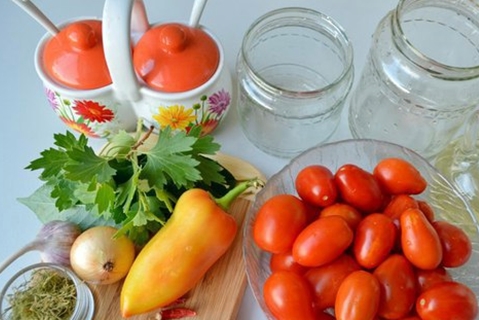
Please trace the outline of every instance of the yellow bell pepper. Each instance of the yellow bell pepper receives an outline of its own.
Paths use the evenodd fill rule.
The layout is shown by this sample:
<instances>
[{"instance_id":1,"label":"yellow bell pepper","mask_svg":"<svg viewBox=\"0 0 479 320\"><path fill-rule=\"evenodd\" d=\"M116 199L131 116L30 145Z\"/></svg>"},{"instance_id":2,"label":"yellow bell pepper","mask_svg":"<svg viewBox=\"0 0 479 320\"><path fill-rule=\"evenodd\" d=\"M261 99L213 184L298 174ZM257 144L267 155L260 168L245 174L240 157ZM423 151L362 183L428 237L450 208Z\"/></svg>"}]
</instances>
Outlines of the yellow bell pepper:
<instances>
[{"instance_id":1,"label":"yellow bell pepper","mask_svg":"<svg viewBox=\"0 0 479 320\"><path fill-rule=\"evenodd\" d=\"M143 313L169 305L184 295L195 286L213 264L225 253L232 243L236 235L238 227L234 218L226 212L233 200L248 188L253 185L257 186L259 180L254 179L240 183L223 197L215 200L207 191L200 189L191 189L183 193L178 200L171 216L167 222L151 239L140 252L134 262L124 282L121 293L120 304L122 316L127 317Z\"/></svg>"}]
</instances>

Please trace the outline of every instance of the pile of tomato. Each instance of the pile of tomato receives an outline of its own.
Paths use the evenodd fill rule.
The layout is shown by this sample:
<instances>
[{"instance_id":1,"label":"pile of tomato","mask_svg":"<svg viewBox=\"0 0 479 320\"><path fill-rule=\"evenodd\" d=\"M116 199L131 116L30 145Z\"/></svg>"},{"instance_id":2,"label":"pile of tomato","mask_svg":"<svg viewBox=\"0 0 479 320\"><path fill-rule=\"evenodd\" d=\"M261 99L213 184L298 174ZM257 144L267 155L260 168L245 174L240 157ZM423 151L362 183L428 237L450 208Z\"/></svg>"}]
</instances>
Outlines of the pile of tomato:
<instances>
[{"instance_id":1,"label":"pile of tomato","mask_svg":"<svg viewBox=\"0 0 479 320\"><path fill-rule=\"evenodd\" d=\"M266 306L278 320L373 320L390 319L413 320L474 320L478 312L477 298L471 289L451 276L450 269L464 265L471 256L472 246L470 239L462 229L451 223L437 219L431 205L417 196L427 188L427 182L418 170L408 161L398 158L385 158L378 162L371 172L353 164L345 164L334 172L322 165L311 165L302 169L295 178L295 187L297 194L279 194L271 197L259 208L253 226L254 241L262 249L271 253L270 267L271 273L263 286L263 295Z\"/></svg>"}]
</instances>

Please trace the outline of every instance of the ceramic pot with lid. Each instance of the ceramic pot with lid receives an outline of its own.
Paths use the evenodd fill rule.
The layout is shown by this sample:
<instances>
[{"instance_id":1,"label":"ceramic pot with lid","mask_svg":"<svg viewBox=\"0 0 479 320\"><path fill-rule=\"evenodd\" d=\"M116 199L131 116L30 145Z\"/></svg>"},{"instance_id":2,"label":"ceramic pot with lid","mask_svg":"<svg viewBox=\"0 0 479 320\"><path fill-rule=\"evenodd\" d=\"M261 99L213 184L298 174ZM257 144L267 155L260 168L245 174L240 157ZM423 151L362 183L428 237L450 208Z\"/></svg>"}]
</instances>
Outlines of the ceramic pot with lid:
<instances>
[{"instance_id":1,"label":"ceramic pot with lid","mask_svg":"<svg viewBox=\"0 0 479 320\"><path fill-rule=\"evenodd\" d=\"M142 118L145 125L160 128L168 126L177 130L188 130L194 125L201 125L203 134L210 133L217 127L228 111L232 96L232 82L230 72L225 65L224 54L220 41L205 27L192 27L186 24L174 22L149 25L141 0L106 0L103 17L103 29L105 56L115 89L120 99L130 101L138 118Z\"/></svg>"},{"instance_id":2,"label":"ceramic pot with lid","mask_svg":"<svg viewBox=\"0 0 479 320\"><path fill-rule=\"evenodd\" d=\"M59 117L68 127L89 137L106 137L110 134L121 129L130 130L136 127L136 117L130 105L118 102L104 55L101 20L94 18L82 18L63 23L59 26L60 32L55 35L47 34L42 38L37 46L35 56L35 68L44 85L47 98L52 108Z\"/></svg>"}]
</instances>

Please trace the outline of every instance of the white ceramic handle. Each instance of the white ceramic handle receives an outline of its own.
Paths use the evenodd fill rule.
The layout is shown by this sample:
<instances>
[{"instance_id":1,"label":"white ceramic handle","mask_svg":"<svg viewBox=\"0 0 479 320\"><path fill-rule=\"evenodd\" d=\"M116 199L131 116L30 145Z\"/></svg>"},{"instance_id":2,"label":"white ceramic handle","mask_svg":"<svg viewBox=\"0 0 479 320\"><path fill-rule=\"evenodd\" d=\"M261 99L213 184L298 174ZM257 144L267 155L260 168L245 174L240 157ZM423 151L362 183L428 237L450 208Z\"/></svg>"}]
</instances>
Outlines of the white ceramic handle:
<instances>
[{"instance_id":1,"label":"white ceramic handle","mask_svg":"<svg viewBox=\"0 0 479 320\"><path fill-rule=\"evenodd\" d=\"M140 86L133 67L131 34L132 28L132 16L134 16L135 26L135 32L145 31L148 26L143 4L141 0L106 0L104 6L102 27L104 51L106 60L109 70L115 92L118 98L135 102L141 100ZM143 10L143 13L137 10Z\"/></svg>"}]
</instances>

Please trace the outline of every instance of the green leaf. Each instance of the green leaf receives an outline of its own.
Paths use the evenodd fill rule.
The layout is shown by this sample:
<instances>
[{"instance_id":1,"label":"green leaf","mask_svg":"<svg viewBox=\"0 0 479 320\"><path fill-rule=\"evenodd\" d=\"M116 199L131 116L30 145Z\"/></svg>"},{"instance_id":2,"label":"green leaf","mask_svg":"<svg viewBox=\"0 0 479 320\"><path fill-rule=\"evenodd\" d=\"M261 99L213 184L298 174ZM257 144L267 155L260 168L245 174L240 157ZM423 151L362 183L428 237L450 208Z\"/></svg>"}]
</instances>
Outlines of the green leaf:
<instances>
[{"instance_id":1,"label":"green leaf","mask_svg":"<svg viewBox=\"0 0 479 320\"><path fill-rule=\"evenodd\" d=\"M109 164L107 159L97 156L91 147L86 147L82 150L76 148L66 152L71 160L70 160L65 167L65 177L71 180L81 181L86 183L95 178L101 183L108 181L112 178L116 171Z\"/></svg>"},{"instance_id":2,"label":"green leaf","mask_svg":"<svg viewBox=\"0 0 479 320\"><path fill-rule=\"evenodd\" d=\"M205 157L201 157L201 161L199 161L198 169L200 172L202 178L202 182L206 185L209 186L214 183L224 184L226 181L223 172L223 167L216 161Z\"/></svg>"},{"instance_id":3,"label":"green leaf","mask_svg":"<svg viewBox=\"0 0 479 320\"><path fill-rule=\"evenodd\" d=\"M61 212L56 208L54 199L50 195L52 191L52 186L44 184L28 197L16 199L21 203L29 208L43 224L54 220L69 221L77 224L84 230L93 226L102 225L119 226L114 221L105 219L98 215L93 211L89 211L83 206L75 206L67 210Z\"/></svg>"},{"instance_id":4,"label":"green leaf","mask_svg":"<svg viewBox=\"0 0 479 320\"><path fill-rule=\"evenodd\" d=\"M54 134L55 145L65 150L73 150L74 148L81 149L82 149L87 146L88 140L83 134L78 137L78 140L72 132L67 131L66 134Z\"/></svg>"},{"instance_id":5,"label":"green leaf","mask_svg":"<svg viewBox=\"0 0 479 320\"><path fill-rule=\"evenodd\" d=\"M220 145L219 144L214 142L214 140L212 136L206 136L208 135L201 137L200 136L194 144L193 147L194 154L206 154L213 155L217 153L220 149Z\"/></svg>"},{"instance_id":6,"label":"green leaf","mask_svg":"<svg viewBox=\"0 0 479 320\"><path fill-rule=\"evenodd\" d=\"M26 169L35 170L43 169L39 179L46 180L57 175L62 171L65 164L68 160L67 154L63 151L51 148L41 152L41 157L34 160L30 162Z\"/></svg>"},{"instance_id":7,"label":"green leaf","mask_svg":"<svg viewBox=\"0 0 479 320\"><path fill-rule=\"evenodd\" d=\"M115 192L113 188L108 184L104 183L99 186L98 190L96 195L95 202L98 206L98 210L100 214L106 212L114 205L115 199Z\"/></svg>"},{"instance_id":8,"label":"green leaf","mask_svg":"<svg viewBox=\"0 0 479 320\"><path fill-rule=\"evenodd\" d=\"M55 199L56 199L55 204L58 210L62 211L72 207L78 203L78 199L75 194L75 191L79 188L78 183L67 180L60 179L60 180L51 182L48 184L52 186L50 196Z\"/></svg>"},{"instance_id":9,"label":"green leaf","mask_svg":"<svg viewBox=\"0 0 479 320\"><path fill-rule=\"evenodd\" d=\"M148 180L150 186L162 187L166 185L169 181L179 187L184 186L188 186L192 182L200 180L201 176L199 170L195 167L200 163L185 152L192 151L192 146L195 142L196 138L187 136L182 132L172 135L170 129L165 129L161 133L155 146L150 150L145 152L147 158L146 163L141 173L141 178Z\"/></svg>"}]
</instances>

